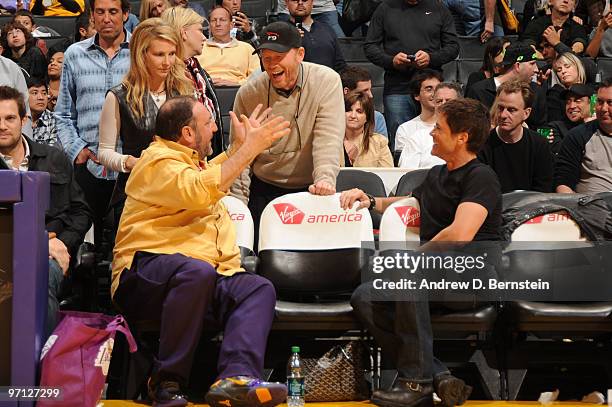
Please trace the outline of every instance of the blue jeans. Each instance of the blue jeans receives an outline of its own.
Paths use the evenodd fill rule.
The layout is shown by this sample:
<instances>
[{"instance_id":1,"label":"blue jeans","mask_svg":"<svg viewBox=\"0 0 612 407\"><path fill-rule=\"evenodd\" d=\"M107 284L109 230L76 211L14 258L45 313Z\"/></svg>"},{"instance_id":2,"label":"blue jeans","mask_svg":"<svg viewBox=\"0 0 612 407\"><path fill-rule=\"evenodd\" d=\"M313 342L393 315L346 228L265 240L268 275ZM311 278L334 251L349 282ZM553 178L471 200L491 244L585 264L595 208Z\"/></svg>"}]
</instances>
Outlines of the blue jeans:
<instances>
[{"instance_id":1,"label":"blue jeans","mask_svg":"<svg viewBox=\"0 0 612 407\"><path fill-rule=\"evenodd\" d=\"M315 21L323 22L330 26L335 33L337 37L344 37L346 36L343 31L339 24L337 11L330 11L317 14L313 14L312 16Z\"/></svg>"},{"instance_id":2,"label":"blue jeans","mask_svg":"<svg viewBox=\"0 0 612 407\"><path fill-rule=\"evenodd\" d=\"M384 95L383 100L385 116L388 131L389 145L390 150L393 151L395 147L394 142L397 129L401 124L410 120L417 116L418 110L414 100L410 95L394 94L389 95Z\"/></svg>"},{"instance_id":3,"label":"blue jeans","mask_svg":"<svg viewBox=\"0 0 612 407\"><path fill-rule=\"evenodd\" d=\"M61 285L64 277L63 272L57 261L53 259L49 259L48 291L48 302L47 317L45 322L47 337L53 332L57 324L57 314L59 310L59 302L58 297L60 293Z\"/></svg>"},{"instance_id":4,"label":"blue jeans","mask_svg":"<svg viewBox=\"0 0 612 407\"><path fill-rule=\"evenodd\" d=\"M466 36L479 36L483 29L484 16L481 15L480 0L443 0L443 2L453 15L457 15L463 23ZM494 32L493 36L503 36L504 32L502 26L494 25Z\"/></svg>"}]
</instances>

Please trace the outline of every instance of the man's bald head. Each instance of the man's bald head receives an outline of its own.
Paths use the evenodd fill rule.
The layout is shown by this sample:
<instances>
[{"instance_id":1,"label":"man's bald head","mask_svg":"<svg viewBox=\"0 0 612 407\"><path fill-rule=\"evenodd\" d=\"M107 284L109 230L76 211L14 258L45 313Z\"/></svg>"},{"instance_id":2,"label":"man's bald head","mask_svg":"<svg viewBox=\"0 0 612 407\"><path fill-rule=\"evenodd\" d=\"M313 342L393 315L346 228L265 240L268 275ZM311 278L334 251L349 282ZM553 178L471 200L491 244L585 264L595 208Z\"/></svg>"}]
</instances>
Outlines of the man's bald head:
<instances>
[{"instance_id":1,"label":"man's bald head","mask_svg":"<svg viewBox=\"0 0 612 407\"><path fill-rule=\"evenodd\" d=\"M167 100L163 103L158 112L155 127L155 134L160 137L175 142L181 137L181 129L185 126L189 125L193 118L193 112L195 104L198 103L193 97L185 96L179 96Z\"/></svg>"}]
</instances>

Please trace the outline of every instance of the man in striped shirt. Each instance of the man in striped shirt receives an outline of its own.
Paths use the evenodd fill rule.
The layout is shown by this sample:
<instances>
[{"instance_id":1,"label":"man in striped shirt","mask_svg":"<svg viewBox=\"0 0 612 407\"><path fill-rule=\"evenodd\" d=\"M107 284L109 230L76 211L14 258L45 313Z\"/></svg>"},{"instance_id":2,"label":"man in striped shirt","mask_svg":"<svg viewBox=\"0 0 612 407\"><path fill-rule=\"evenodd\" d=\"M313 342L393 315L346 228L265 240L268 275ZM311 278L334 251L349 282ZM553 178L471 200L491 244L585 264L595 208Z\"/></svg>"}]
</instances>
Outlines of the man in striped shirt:
<instances>
[{"instance_id":1,"label":"man in striped shirt","mask_svg":"<svg viewBox=\"0 0 612 407\"><path fill-rule=\"evenodd\" d=\"M115 183L116 175L99 164L96 156L99 136L98 128L100 116L106 93L110 88L120 83L129 68L129 53L128 42L131 36L122 25L129 12L129 2L125 0L90 0L96 35L73 45L68 48L65 54L59 94L55 112L60 141L66 153L75 166L76 178L83 190L94 215L95 243L100 244L102 224Z\"/></svg>"}]
</instances>

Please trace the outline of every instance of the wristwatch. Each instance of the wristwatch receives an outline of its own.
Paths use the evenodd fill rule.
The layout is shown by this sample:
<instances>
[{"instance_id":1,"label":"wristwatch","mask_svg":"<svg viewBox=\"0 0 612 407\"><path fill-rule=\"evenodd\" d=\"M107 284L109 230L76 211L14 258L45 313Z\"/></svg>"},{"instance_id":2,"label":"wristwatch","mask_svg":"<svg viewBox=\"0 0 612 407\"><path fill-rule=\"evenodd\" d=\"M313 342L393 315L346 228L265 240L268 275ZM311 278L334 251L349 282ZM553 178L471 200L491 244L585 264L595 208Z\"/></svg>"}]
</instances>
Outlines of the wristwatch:
<instances>
[{"instance_id":1,"label":"wristwatch","mask_svg":"<svg viewBox=\"0 0 612 407\"><path fill-rule=\"evenodd\" d=\"M369 209L374 210L376 206L376 204L375 197L370 194L365 193L367 194L366 195L369 200Z\"/></svg>"}]
</instances>

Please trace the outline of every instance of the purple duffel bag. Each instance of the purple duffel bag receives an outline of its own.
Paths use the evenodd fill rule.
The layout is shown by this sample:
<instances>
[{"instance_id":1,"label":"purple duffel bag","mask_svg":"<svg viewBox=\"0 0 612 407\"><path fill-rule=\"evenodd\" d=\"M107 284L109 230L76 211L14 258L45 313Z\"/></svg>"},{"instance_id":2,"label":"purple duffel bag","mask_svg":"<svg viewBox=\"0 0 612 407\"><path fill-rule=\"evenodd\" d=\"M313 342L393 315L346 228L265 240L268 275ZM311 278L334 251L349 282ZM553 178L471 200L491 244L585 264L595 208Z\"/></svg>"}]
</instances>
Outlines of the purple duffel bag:
<instances>
[{"instance_id":1,"label":"purple duffel bag","mask_svg":"<svg viewBox=\"0 0 612 407\"><path fill-rule=\"evenodd\" d=\"M61 313L60 322L45 344L41 353L42 364L40 386L56 387L61 389L61 400L44 400L37 403L38 407L54 406L71 407L95 407L101 397L109 367L116 333L118 331L124 334L129 344L130 352L135 352L137 348L135 341L122 315L112 316L96 313L66 311Z\"/></svg>"}]
</instances>

